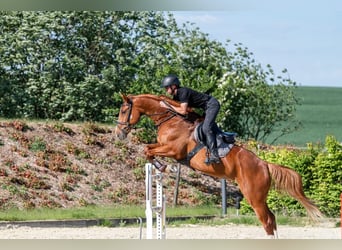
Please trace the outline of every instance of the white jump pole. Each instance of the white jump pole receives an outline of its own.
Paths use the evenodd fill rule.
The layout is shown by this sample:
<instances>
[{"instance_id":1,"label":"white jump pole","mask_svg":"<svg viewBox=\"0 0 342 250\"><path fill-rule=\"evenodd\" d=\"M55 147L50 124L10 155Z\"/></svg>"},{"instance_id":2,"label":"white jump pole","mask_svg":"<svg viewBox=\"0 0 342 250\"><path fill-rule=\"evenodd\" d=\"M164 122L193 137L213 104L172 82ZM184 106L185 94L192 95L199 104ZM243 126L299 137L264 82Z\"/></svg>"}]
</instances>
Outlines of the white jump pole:
<instances>
[{"instance_id":1,"label":"white jump pole","mask_svg":"<svg viewBox=\"0 0 342 250\"><path fill-rule=\"evenodd\" d=\"M160 172L156 174L156 192L157 190L156 198L156 206L155 210L156 214L156 219L157 239L165 239L165 198L163 194L162 173L160 173Z\"/></svg>"},{"instance_id":2,"label":"white jump pole","mask_svg":"<svg viewBox=\"0 0 342 250\"><path fill-rule=\"evenodd\" d=\"M165 235L166 208L166 202L165 195L163 195L163 185L162 180L163 176L162 173L157 170L157 174L153 175L153 171L154 167L150 162L145 165L146 177L145 181L146 187L146 208L145 212L146 216L146 239L153 239L153 212L157 213L156 214L156 239L165 239L166 233ZM157 206L153 207L152 184L152 179L154 178L156 182L156 205Z\"/></svg>"},{"instance_id":3,"label":"white jump pole","mask_svg":"<svg viewBox=\"0 0 342 250\"><path fill-rule=\"evenodd\" d=\"M146 208L145 212L146 218L146 239L152 239L153 236L152 231L153 220L152 205L152 164L148 163L145 165L146 177L145 181L146 189Z\"/></svg>"}]
</instances>

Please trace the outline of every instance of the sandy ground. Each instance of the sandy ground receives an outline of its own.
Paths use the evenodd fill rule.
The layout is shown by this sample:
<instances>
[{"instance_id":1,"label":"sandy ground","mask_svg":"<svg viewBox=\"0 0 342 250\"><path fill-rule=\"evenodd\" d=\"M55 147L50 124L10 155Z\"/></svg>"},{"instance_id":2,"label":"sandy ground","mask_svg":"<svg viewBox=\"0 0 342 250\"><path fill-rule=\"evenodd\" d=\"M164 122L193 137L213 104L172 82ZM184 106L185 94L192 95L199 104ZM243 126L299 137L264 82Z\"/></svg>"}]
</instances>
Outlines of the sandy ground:
<instances>
[{"instance_id":1,"label":"sandy ground","mask_svg":"<svg viewBox=\"0 0 342 250\"><path fill-rule=\"evenodd\" d=\"M79 228L63 227L49 227L47 228L8 225L0 227L0 239L140 239L140 232L142 240L146 238L146 229L144 228L140 231L140 227L116 227L112 228L104 227L83 227ZM165 233L167 239L268 239L264 231L261 227L257 226L227 225L223 226L184 225L180 227L167 227ZM323 227L300 227L278 226L278 235L279 239L341 239L341 228L326 225Z\"/></svg>"}]
</instances>

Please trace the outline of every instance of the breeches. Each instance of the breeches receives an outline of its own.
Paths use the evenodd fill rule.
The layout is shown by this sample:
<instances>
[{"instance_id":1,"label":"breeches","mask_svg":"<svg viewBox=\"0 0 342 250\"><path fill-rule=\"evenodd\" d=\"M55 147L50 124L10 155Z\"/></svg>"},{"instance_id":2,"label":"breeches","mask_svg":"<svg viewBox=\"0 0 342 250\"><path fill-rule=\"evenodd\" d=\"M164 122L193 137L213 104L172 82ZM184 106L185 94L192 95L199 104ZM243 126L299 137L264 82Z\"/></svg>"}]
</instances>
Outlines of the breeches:
<instances>
[{"instance_id":1,"label":"breeches","mask_svg":"<svg viewBox=\"0 0 342 250\"><path fill-rule=\"evenodd\" d=\"M208 101L207 106L205 112L205 120L204 120L202 129L205 134L212 133L214 126L216 126L215 120L220 109L220 105L218 101L215 98L211 97L212 98Z\"/></svg>"}]
</instances>

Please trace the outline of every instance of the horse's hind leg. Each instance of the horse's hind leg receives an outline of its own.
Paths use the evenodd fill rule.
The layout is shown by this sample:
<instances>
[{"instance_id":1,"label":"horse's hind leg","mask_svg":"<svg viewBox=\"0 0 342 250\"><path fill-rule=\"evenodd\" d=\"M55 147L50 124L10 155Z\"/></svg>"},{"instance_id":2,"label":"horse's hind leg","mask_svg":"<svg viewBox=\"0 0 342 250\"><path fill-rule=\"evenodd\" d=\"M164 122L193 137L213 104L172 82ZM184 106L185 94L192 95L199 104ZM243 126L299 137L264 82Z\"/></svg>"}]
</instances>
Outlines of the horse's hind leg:
<instances>
[{"instance_id":1,"label":"horse's hind leg","mask_svg":"<svg viewBox=\"0 0 342 250\"><path fill-rule=\"evenodd\" d=\"M266 203L268 191L270 187L270 180L267 175L261 175L261 171L259 171L259 175L254 175L254 178L244 178L249 180L244 182L239 181L240 185L240 189L245 198L252 207L263 226L267 234L273 237L276 232L277 227L276 226L276 222L274 214L271 212Z\"/></svg>"},{"instance_id":2,"label":"horse's hind leg","mask_svg":"<svg viewBox=\"0 0 342 250\"><path fill-rule=\"evenodd\" d=\"M269 186L268 182L266 181L263 186L259 181L259 185L253 185L252 189L250 185L248 190L253 190L248 193L243 191L245 191L246 186L244 186L241 190L241 191L246 199L252 207L261 223L262 223L264 229L269 236L274 236L277 230L276 221L274 214L271 212L266 203Z\"/></svg>"},{"instance_id":3,"label":"horse's hind leg","mask_svg":"<svg viewBox=\"0 0 342 250\"><path fill-rule=\"evenodd\" d=\"M275 217L273 213L271 212L266 203L267 193L268 188L264 187L263 189L261 185L254 185L250 186L242 185L240 189L245 198L251 206L262 224L265 231L266 231L267 235L272 236L274 237L277 229ZM246 190L250 190L249 194Z\"/></svg>"},{"instance_id":4,"label":"horse's hind leg","mask_svg":"<svg viewBox=\"0 0 342 250\"><path fill-rule=\"evenodd\" d=\"M261 203L255 204L252 205L255 212L258 218L261 222L267 234L268 235L277 238L277 231L276 220L274 215L270 210L265 202Z\"/></svg>"}]
</instances>

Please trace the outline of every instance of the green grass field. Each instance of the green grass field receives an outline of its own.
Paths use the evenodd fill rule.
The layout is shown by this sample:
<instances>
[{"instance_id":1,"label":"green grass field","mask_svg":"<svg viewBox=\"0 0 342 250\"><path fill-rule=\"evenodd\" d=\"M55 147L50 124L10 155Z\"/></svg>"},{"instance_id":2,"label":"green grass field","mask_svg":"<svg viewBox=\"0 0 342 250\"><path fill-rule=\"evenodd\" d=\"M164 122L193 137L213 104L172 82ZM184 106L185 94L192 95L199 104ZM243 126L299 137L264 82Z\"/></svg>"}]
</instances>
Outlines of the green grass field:
<instances>
[{"instance_id":1,"label":"green grass field","mask_svg":"<svg viewBox=\"0 0 342 250\"><path fill-rule=\"evenodd\" d=\"M308 142L317 143L324 143L327 135L333 135L337 140L342 141L342 88L332 87L298 87L296 90L297 94L301 101L301 105L297 109L297 118L302 122L303 126L300 130L282 137L277 140L275 144L287 144L301 147L305 147Z\"/></svg>"}]
</instances>

